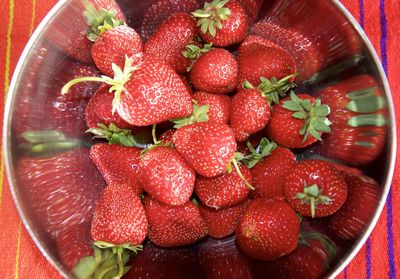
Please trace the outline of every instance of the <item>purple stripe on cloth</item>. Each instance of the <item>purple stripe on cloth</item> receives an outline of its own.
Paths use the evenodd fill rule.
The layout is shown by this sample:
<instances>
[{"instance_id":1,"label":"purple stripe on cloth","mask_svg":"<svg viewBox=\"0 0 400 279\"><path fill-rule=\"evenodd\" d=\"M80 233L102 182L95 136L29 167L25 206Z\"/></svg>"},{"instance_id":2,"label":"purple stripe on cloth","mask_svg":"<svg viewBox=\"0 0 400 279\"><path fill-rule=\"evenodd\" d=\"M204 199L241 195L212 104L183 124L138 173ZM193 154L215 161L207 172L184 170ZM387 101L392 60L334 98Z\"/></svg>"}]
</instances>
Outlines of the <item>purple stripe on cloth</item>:
<instances>
[{"instance_id":1,"label":"purple stripe on cloth","mask_svg":"<svg viewBox=\"0 0 400 279\"><path fill-rule=\"evenodd\" d=\"M371 241L369 237L366 242L366 279L371 279Z\"/></svg>"},{"instance_id":2,"label":"purple stripe on cloth","mask_svg":"<svg viewBox=\"0 0 400 279\"><path fill-rule=\"evenodd\" d=\"M360 24L363 29L364 27L364 2L363 0L359 0L359 4L360 16Z\"/></svg>"},{"instance_id":3,"label":"purple stripe on cloth","mask_svg":"<svg viewBox=\"0 0 400 279\"><path fill-rule=\"evenodd\" d=\"M347 279L347 265L344 270L344 271L343 275L344 279Z\"/></svg>"},{"instance_id":4,"label":"purple stripe on cloth","mask_svg":"<svg viewBox=\"0 0 400 279\"><path fill-rule=\"evenodd\" d=\"M389 271L389 278L396 278L396 269L394 251L393 228L393 219L392 196L392 192L390 189L387 199L387 229L388 249ZM381 52L382 64L385 71L386 75L388 74L387 51L387 21L385 11L385 0L380 0L380 12L381 34L381 42L380 40Z\"/></svg>"}]
</instances>

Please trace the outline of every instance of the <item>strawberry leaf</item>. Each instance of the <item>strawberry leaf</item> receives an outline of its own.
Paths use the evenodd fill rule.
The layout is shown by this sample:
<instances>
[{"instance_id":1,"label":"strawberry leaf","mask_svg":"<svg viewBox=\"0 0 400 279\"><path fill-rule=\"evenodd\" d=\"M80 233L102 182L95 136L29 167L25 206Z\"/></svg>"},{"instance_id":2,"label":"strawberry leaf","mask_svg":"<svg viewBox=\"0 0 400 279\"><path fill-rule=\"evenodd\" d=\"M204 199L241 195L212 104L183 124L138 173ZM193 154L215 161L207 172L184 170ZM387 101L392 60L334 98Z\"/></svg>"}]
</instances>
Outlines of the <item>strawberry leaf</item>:
<instances>
[{"instance_id":1,"label":"strawberry leaf","mask_svg":"<svg viewBox=\"0 0 400 279\"><path fill-rule=\"evenodd\" d=\"M248 141L247 142L247 146L250 152L250 154L239 159L238 159L241 163L245 164L248 168L252 168L265 157L270 155L277 147L276 143L272 141L270 141L266 138L261 138L260 142L256 148L253 148L252 144Z\"/></svg>"},{"instance_id":2,"label":"strawberry leaf","mask_svg":"<svg viewBox=\"0 0 400 279\"><path fill-rule=\"evenodd\" d=\"M110 144L117 144L125 146L132 146L141 147L141 145L137 143L134 137L129 129L122 129L118 127L114 124L112 123L107 127L106 125L99 123L97 128L93 128L86 130L88 131L85 132L94 134L94 138L106 139Z\"/></svg>"},{"instance_id":3,"label":"strawberry leaf","mask_svg":"<svg viewBox=\"0 0 400 279\"><path fill-rule=\"evenodd\" d=\"M230 9L225 7L226 3L228 3L228 0L215 0L211 2L205 2L203 9L199 9L192 13L193 16L198 19L197 26L200 26L200 29L203 34L209 33L213 37L215 37L217 33L217 29L222 29L223 25L222 26L222 21L228 20L231 13Z\"/></svg>"},{"instance_id":4,"label":"strawberry leaf","mask_svg":"<svg viewBox=\"0 0 400 279\"><path fill-rule=\"evenodd\" d=\"M203 122L207 122L209 119L208 113L209 109L209 105L207 104L208 105L199 106L197 102L194 100L192 100L193 104L193 109L192 114L187 117L181 118L179 119L171 120L174 124L175 122L174 128L180 128L187 125L197 123Z\"/></svg>"},{"instance_id":5,"label":"strawberry leaf","mask_svg":"<svg viewBox=\"0 0 400 279\"><path fill-rule=\"evenodd\" d=\"M263 97L271 104L278 104L279 102L279 98L285 96L287 91L292 88L296 87L296 84L291 82L290 80L294 78L298 74L293 74L288 76L287 76L279 80L278 80L274 77L270 79L268 79L264 77L260 77L260 84L259 84L258 88L261 92Z\"/></svg>"}]
</instances>

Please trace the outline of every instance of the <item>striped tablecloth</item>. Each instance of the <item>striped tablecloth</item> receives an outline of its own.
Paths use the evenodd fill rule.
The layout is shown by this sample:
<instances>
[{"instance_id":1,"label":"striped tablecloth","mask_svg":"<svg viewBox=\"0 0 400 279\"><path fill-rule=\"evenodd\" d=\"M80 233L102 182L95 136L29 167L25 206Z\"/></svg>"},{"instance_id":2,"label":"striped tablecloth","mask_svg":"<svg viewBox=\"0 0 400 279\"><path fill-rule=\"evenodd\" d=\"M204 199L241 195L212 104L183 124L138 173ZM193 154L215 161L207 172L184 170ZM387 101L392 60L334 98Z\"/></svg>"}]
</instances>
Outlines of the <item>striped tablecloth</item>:
<instances>
[{"instance_id":1,"label":"striped tablecloth","mask_svg":"<svg viewBox=\"0 0 400 279\"><path fill-rule=\"evenodd\" d=\"M33 243L22 224L13 203L4 170L4 161L1 160L0 173L0 278L38 278L43 279L60 277L53 267L49 265ZM400 169L397 168L394 177L393 186L388 198L387 203L380 219L370 238L356 257L338 278L396 278L396 274L400 276ZM342 0L342 2L360 23L365 30L380 57L387 75L389 79L396 108L400 106L400 67L399 58L400 30L400 0ZM1 123L3 118L4 101L7 94L9 84L15 67L21 53L32 32L56 1L52 0L1 0L0 14L2 21L0 25L0 91L5 97L0 99L0 117Z\"/></svg>"}]
</instances>

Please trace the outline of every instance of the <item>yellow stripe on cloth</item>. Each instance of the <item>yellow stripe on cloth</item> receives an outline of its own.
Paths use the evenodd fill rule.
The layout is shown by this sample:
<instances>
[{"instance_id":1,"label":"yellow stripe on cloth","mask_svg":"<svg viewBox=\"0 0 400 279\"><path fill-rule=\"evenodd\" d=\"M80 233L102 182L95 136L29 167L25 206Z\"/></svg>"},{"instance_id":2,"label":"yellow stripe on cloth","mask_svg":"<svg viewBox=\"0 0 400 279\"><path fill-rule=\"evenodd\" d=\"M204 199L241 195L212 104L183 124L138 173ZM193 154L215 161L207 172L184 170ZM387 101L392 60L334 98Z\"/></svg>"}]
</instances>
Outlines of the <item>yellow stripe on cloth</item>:
<instances>
[{"instance_id":1,"label":"yellow stripe on cloth","mask_svg":"<svg viewBox=\"0 0 400 279\"><path fill-rule=\"evenodd\" d=\"M16 253L15 264L15 277L13 278L18 279L19 277L19 264L20 250L20 246L21 228L21 220L19 220L18 230L17 239Z\"/></svg>"},{"instance_id":2,"label":"yellow stripe on cloth","mask_svg":"<svg viewBox=\"0 0 400 279\"><path fill-rule=\"evenodd\" d=\"M11 47L12 45L11 40L11 36L13 27L14 19L14 0L10 0L9 3L9 21L7 33L7 41L5 69L4 71L5 75L4 80L4 100L6 99L9 87L10 77L10 65ZM3 175L4 173L4 164L3 151L3 147L2 145L1 152L0 174L0 204L1 206L2 200L3 187L4 179Z\"/></svg>"},{"instance_id":3,"label":"yellow stripe on cloth","mask_svg":"<svg viewBox=\"0 0 400 279\"><path fill-rule=\"evenodd\" d=\"M36 13L36 0L32 0L32 11L31 22L30 26L29 37L32 35L35 23Z\"/></svg>"}]
</instances>

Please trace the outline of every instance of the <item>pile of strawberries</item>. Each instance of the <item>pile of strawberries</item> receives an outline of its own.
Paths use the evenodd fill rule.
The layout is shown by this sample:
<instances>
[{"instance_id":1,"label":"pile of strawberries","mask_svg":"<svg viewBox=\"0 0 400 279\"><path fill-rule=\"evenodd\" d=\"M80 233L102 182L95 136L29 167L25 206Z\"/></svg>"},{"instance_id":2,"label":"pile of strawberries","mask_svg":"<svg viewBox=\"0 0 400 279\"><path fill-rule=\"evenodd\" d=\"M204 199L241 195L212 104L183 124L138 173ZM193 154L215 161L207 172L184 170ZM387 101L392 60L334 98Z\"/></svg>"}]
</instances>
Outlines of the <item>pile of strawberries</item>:
<instances>
[{"instance_id":1,"label":"pile of strawberries","mask_svg":"<svg viewBox=\"0 0 400 279\"><path fill-rule=\"evenodd\" d=\"M78 74L62 88L62 95L71 96L90 85L102 83L87 104L83 115L90 132L99 140L89 150L75 142L67 145L64 134L54 131L24 132L25 146L40 152L51 146L65 151L53 157L25 157L20 162L20 176L37 205L35 209L43 216L42 224L57 242L61 261L78 278L119 278L128 271L126 265L132 252L139 253L147 237L157 247L173 247L191 245L206 237L223 238L234 234L239 249L252 258L275 263L280 269L278 276L293 274L286 278L318 278L325 270L334 244L324 235L303 232L300 227L302 219L323 217L335 237L349 240L357 238L370 218L378 202L379 190L377 183L356 169L333 163L321 157L298 161L295 155L309 149L356 166L371 163L380 153L385 132L384 103L376 82L370 76L357 76L345 84L333 85L312 95L303 92L295 94L296 62L288 51L262 37L249 34L248 17L243 6L234 0L213 0L191 13L175 13L168 17L144 43L138 33L127 25L118 5L110 0L87 3L85 15L90 26L88 36L79 40L85 43L63 51L84 62L89 54L102 74L89 77ZM315 241L322 253L314 255L321 262L319 267L290 273L291 262L314 252ZM349 153L349 144L360 148L360 154ZM351 133L352 141L343 145L340 141L350 139L345 133ZM151 134L152 144L142 136ZM40 176L41 170L47 170L46 177ZM43 181L56 181L45 187Z\"/></svg>"}]
</instances>

